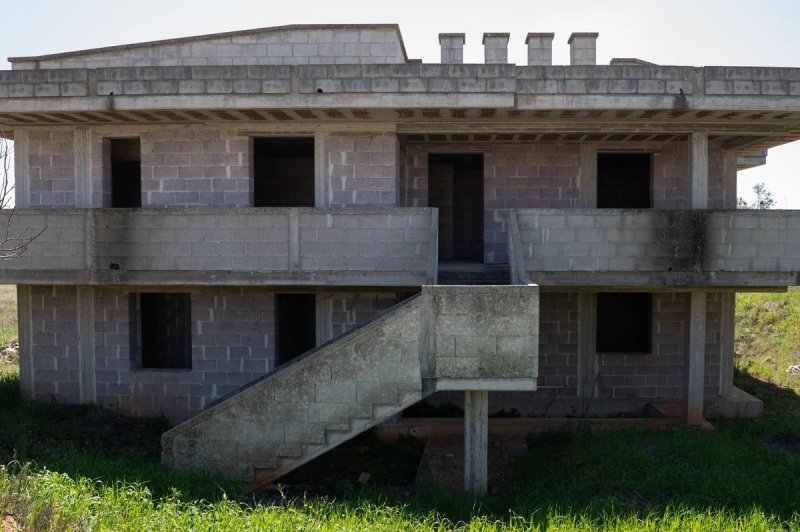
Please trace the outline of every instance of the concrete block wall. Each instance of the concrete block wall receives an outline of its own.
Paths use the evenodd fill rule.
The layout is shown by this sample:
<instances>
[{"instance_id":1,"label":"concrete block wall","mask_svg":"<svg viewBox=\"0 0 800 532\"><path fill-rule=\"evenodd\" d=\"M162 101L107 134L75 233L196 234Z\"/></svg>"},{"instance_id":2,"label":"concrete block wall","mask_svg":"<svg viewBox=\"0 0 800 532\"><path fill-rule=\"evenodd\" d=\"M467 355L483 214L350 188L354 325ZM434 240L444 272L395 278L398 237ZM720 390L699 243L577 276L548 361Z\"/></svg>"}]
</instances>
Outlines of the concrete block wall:
<instances>
[{"instance_id":1,"label":"concrete block wall","mask_svg":"<svg viewBox=\"0 0 800 532\"><path fill-rule=\"evenodd\" d=\"M202 36L136 45L128 45L40 58L23 58L12 61L12 69L60 69L119 67L231 65L275 65L403 63L407 61L398 28L390 26L362 27L355 26L345 27L322 26L317 28L289 26Z\"/></svg>"},{"instance_id":2,"label":"concrete block wall","mask_svg":"<svg viewBox=\"0 0 800 532\"><path fill-rule=\"evenodd\" d=\"M332 207L350 207L358 205L374 205L397 206L398 159L399 143L396 134L332 134L327 137L325 143L329 184L328 189L328 204Z\"/></svg>"},{"instance_id":3,"label":"concrete block wall","mask_svg":"<svg viewBox=\"0 0 800 532\"><path fill-rule=\"evenodd\" d=\"M76 206L75 152L74 147L74 136L72 128L37 128L28 131L28 191L29 196L27 204L32 207L44 207L63 208Z\"/></svg>"},{"instance_id":4,"label":"concrete block wall","mask_svg":"<svg viewBox=\"0 0 800 532\"><path fill-rule=\"evenodd\" d=\"M192 207L203 206L226 207L247 207L253 204L250 164L250 138L238 135L233 130L207 126L189 127L153 128L142 137L142 207Z\"/></svg>"},{"instance_id":5,"label":"concrete block wall","mask_svg":"<svg viewBox=\"0 0 800 532\"><path fill-rule=\"evenodd\" d=\"M688 305L685 293L654 293L653 300L652 352L648 354L624 354L618 353L598 355L598 374L597 381L598 397L618 399L679 399L683 397L684 378L685 324ZM721 342L721 294L709 292L707 301L706 326L706 359L704 372L705 396L719 396L719 370Z\"/></svg>"},{"instance_id":6,"label":"concrete block wall","mask_svg":"<svg viewBox=\"0 0 800 532\"><path fill-rule=\"evenodd\" d=\"M74 286L32 286L31 290L30 327L30 352L20 355L29 357L33 380L32 397L38 400L71 403L80 403L80 369L78 323L77 294Z\"/></svg>"},{"instance_id":7,"label":"concrete block wall","mask_svg":"<svg viewBox=\"0 0 800 532\"><path fill-rule=\"evenodd\" d=\"M122 287L103 286L95 290L94 313L94 377L97 404L133 415L150 417L164 415L174 422L181 421L199 413L213 400L236 390L275 368L275 290L271 288L249 287ZM75 286L31 286L31 351L33 394L36 399L72 403L80 403L81 372L78 331L78 300ZM191 293L192 368L187 370L139 369L131 351L131 295L140 291L163 291ZM328 323L333 335L317 338L318 344L346 332L395 304L397 298L395 292L317 292L318 302L331 301L330 305L318 305L318 312L327 313L317 319Z\"/></svg>"},{"instance_id":8,"label":"concrete block wall","mask_svg":"<svg viewBox=\"0 0 800 532\"><path fill-rule=\"evenodd\" d=\"M488 263L502 263L507 261L507 213L509 208L562 208L566 209L578 207L582 183L581 173L586 166L581 160L581 144L576 142L540 142L515 144L483 143L458 144L408 143L405 147L405 168L399 179L401 194L407 206L428 206L428 154L433 153L484 153L484 260ZM653 153L653 206L658 209L688 209L687 154L685 142L643 144L595 143L596 151L623 149L649 151ZM722 208L724 152L719 146L712 144L709 161L709 208Z\"/></svg>"},{"instance_id":9,"label":"concrete block wall","mask_svg":"<svg viewBox=\"0 0 800 532\"><path fill-rule=\"evenodd\" d=\"M578 294L573 292L543 292L540 296L540 343L539 376L537 390L532 397L563 398L576 398L578 382Z\"/></svg>"},{"instance_id":10,"label":"concrete block wall","mask_svg":"<svg viewBox=\"0 0 800 532\"><path fill-rule=\"evenodd\" d=\"M274 294L267 289L252 287L169 288L170 291L189 292L191 296L192 336L192 370L152 370L136 368L130 352L130 320L129 295L140 290L135 287L103 287L96 291L95 343L97 400L99 404L138 416L166 416L175 423L201 412L211 400L233 391L271 370L274 364ZM152 287L142 289L152 291Z\"/></svg>"},{"instance_id":11,"label":"concrete block wall","mask_svg":"<svg viewBox=\"0 0 800 532\"><path fill-rule=\"evenodd\" d=\"M393 292L363 292L359 293L353 292L323 292L318 295L318 306L320 300L330 300L330 339L346 333L397 303L397 294Z\"/></svg>"}]
</instances>

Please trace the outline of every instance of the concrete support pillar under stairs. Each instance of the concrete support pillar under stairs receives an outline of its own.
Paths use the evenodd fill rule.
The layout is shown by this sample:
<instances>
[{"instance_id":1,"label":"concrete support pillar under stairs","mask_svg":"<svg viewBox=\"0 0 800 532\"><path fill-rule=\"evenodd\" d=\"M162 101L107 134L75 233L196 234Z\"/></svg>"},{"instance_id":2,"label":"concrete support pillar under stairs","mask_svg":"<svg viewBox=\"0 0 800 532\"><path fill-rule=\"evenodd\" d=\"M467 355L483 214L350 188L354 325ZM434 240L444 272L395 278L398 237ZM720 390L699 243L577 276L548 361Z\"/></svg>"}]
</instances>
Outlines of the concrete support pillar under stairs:
<instances>
[{"instance_id":1,"label":"concrete support pillar under stairs","mask_svg":"<svg viewBox=\"0 0 800 532\"><path fill-rule=\"evenodd\" d=\"M482 390L480 391L464 391L464 485L465 491L477 495L486 494L488 482L488 405L489 391Z\"/></svg>"}]
</instances>

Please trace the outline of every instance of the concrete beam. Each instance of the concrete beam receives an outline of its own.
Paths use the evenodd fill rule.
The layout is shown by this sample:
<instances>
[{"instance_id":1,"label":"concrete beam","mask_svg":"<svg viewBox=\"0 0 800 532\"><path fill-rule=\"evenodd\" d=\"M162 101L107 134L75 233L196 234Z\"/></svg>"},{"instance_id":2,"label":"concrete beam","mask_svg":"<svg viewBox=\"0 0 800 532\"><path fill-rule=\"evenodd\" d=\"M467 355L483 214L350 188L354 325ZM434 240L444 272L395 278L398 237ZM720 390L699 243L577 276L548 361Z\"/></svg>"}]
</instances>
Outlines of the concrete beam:
<instances>
[{"instance_id":1,"label":"concrete beam","mask_svg":"<svg viewBox=\"0 0 800 532\"><path fill-rule=\"evenodd\" d=\"M686 424L690 426L700 426L703 422L704 390L705 343L706 329L706 292L695 291L688 294L687 299L688 306L686 314L684 361L684 416Z\"/></svg>"},{"instance_id":2,"label":"concrete beam","mask_svg":"<svg viewBox=\"0 0 800 532\"><path fill-rule=\"evenodd\" d=\"M488 391L464 391L464 453L465 491L477 495L483 495L487 492L488 477Z\"/></svg>"}]
</instances>

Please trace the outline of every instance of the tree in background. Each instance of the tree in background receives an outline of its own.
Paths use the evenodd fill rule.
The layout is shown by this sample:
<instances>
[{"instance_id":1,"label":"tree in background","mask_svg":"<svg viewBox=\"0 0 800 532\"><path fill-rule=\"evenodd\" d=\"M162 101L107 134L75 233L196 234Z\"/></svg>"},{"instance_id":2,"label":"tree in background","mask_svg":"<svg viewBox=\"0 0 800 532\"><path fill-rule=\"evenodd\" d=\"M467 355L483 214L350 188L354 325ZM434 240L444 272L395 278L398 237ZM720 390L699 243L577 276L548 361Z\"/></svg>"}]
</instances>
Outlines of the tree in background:
<instances>
[{"instance_id":1,"label":"tree in background","mask_svg":"<svg viewBox=\"0 0 800 532\"><path fill-rule=\"evenodd\" d=\"M12 219L14 215L13 203L14 185L11 181L11 169L13 149L1 129L0 131L0 209L4 210L3 214L6 218L4 230L0 229L0 259L7 260L19 257L26 251L30 243L43 233L46 228L39 230L34 230L30 228L12 228Z\"/></svg>"},{"instance_id":2,"label":"tree in background","mask_svg":"<svg viewBox=\"0 0 800 532\"><path fill-rule=\"evenodd\" d=\"M755 184L752 189L756 197L755 203L750 204L740 196L736 204L740 208L763 209L772 208L776 203L771 192L767 188L763 182Z\"/></svg>"}]
</instances>

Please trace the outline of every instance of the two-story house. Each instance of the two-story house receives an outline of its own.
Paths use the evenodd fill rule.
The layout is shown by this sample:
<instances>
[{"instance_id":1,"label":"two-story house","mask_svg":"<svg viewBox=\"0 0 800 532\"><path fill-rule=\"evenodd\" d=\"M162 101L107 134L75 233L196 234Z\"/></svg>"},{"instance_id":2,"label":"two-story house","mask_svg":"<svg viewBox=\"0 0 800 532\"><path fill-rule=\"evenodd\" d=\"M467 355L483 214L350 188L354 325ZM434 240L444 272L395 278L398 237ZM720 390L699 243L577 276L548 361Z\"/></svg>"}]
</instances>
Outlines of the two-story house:
<instances>
[{"instance_id":1,"label":"two-story house","mask_svg":"<svg viewBox=\"0 0 800 532\"><path fill-rule=\"evenodd\" d=\"M512 406L529 416L640 414L649 402L680 404L689 425L709 416L759 416L762 403L733 386L734 297L737 291L781 290L800 282L800 212L736 210L736 169L763 163L768 149L800 138L800 69L659 66L628 58L596 65L596 33L570 36L571 65L552 66L553 33L527 34L528 65L508 64L509 34L484 33L485 64L462 64L464 34L440 34L441 64L425 64L408 58L398 26L392 25L278 27L12 59L12 71L0 71L0 130L15 143L16 207L11 226L17 232L45 230L20 258L0 264L3 282L18 284L22 392L29 399L98 404L140 416L164 415L181 424L164 435L164 460L176 466L207 466L233 476L270 480L427 397L465 397L468 482L485 483L486 412Z\"/></svg>"}]
</instances>

